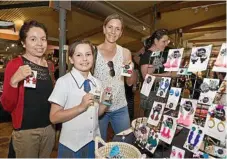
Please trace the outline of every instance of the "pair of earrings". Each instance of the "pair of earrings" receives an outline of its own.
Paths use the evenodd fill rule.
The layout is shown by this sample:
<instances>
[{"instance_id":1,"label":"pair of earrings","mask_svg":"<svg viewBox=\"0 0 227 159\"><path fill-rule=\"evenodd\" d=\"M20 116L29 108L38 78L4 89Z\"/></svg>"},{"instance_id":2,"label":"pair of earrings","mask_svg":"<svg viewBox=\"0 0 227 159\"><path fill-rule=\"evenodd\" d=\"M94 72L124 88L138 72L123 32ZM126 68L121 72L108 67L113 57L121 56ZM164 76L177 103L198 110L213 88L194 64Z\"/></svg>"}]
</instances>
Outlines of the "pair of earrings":
<instances>
[{"instance_id":1,"label":"pair of earrings","mask_svg":"<svg viewBox=\"0 0 227 159\"><path fill-rule=\"evenodd\" d=\"M183 154L180 152L179 151L176 155L176 152L174 148L171 153L171 157L176 157L180 159L183 158Z\"/></svg>"},{"instance_id":2,"label":"pair of earrings","mask_svg":"<svg viewBox=\"0 0 227 159\"><path fill-rule=\"evenodd\" d=\"M214 80L210 80L209 85L207 82L203 82L200 86L201 91L202 93L206 93L210 90L213 91L217 91L218 89L218 84L219 82Z\"/></svg>"},{"instance_id":3,"label":"pair of earrings","mask_svg":"<svg viewBox=\"0 0 227 159\"><path fill-rule=\"evenodd\" d=\"M200 138L203 132L201 131L203 130L198 129L197 136L195 133L196 128L194 127L192 127L192 131L191 129L188 139L188 145L189 143L188 147L191 151L192 150L196 147L200 140ZM192 140L194 137L195 134L196 136L193 143L192 144Z\"/></svg>"},{"instance_id":4,"label":"pair of earrings","mask_svg":"<svg viewBox=\"0 0 227 159\"><path fill-rule=\"evenodd\" d=\"M174 92L174 89L170 89L169 94L170 95L175 95L177 98L180 94L180 93L178 89L177 88Z\"/></svg>"}]
</instances>

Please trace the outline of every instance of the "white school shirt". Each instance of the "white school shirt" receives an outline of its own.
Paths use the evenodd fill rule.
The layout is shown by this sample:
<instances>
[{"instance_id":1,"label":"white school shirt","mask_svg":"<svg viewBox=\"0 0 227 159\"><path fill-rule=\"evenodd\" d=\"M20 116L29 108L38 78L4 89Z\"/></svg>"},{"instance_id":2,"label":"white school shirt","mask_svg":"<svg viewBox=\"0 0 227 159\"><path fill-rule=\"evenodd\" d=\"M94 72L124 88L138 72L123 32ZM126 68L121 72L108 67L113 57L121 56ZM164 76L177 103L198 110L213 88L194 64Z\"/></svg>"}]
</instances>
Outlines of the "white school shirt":
<instances>
[{"instance_id":1,"label":"white school shirt","mask_svg":"<svg viewBox=\"0 0 227 159\"><path fill-rule=\"evenodd\" d=\"M123 61L123 47L122 47L119 45L117 45L116 53L112 60L114 65L115 75L114 77L111 77L109 73L110 69L107 64L109 62L107 61L106 61L100 53L99 49L98 51L97 58L94 72L94 76L100 80L104 89L107 87L112 87L112 91L113 99L112 104L108 110L110 112L117 110L126 106L127 106L124 83L124 76L121 76L121 72Z\"/></svg>"},{"instance_id":2,"label":"white school shirt","mask_svg":"<svg viewBox=\"0 0 227 159\"><path fill-rule=\"evenodd\" d=\"M91 141L96 137L94 136L100 136L98 121L98 112L99 104L95 101L94 106L90 106L86 111L72 119L62 124L62 128L60 138L60 143L67 147L76 152L81 148ZM56 84L53 91L48 100L49 101L57 104L63 107L65 110L77 106L81 103L83 95L85 95L83 83L84 83L85 79L77 69L73 68L71 72L73 74L68 73L57 80ZM89 72L88 78L91 82L90 83L91 89L90 94L97 90L101 91L101 82L95 78Z\"/></svg>"}]
</instances>

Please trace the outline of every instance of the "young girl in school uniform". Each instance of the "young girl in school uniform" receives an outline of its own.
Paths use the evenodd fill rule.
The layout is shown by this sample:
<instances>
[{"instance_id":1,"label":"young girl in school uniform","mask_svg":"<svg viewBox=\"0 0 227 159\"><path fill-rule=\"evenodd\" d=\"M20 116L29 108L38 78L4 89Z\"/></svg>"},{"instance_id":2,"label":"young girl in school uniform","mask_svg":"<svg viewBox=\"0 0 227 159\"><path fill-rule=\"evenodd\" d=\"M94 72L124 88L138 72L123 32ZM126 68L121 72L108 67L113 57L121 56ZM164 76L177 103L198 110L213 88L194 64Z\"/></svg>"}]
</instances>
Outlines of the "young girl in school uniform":
<instances>
[{"instance_id":1,"label":"young girl in school uniform","mask_svg":"<svg viewBox=\"0 0 227 159\"><path fill-rule=\"evenodd\" d=\"M57 80L55 87L51 95L48 100L51 102L51 106L50 119L52 123L63 123L60 138L58 150L58 158L94 158L94 140L95 136L100 135L98 121L98 116L105 112L106 106L100 104L99 100L97 100L98 94L102 91L101 82L90 74L90 70L93 66L94 52L93 46L87 41L82 40L74 43L70 46L69 53L69 58L70 62L73 66L72 70Z\"/></svg>"}]
</instances>

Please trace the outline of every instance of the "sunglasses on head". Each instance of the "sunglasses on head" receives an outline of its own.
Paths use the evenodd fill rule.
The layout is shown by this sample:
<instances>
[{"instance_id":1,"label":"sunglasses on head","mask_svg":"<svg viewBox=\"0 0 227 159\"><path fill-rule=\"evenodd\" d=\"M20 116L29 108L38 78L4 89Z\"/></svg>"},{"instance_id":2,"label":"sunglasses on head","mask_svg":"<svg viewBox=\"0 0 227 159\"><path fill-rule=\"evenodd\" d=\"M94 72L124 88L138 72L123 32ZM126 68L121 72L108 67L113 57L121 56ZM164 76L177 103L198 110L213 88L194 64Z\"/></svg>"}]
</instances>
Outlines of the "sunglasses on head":
<instances>
[{"instance_id":1,"label":"sunglasses on head","mask_svg":"<svg viewBox=\"0 0 227 159\"><path fill-rule=\"evenodd\" d=\"M109 72L111 77L114 77L115 75L115 73L113 61L109 61L107 64L110 69L110 71Z\"/></svg>"}]
</instances>

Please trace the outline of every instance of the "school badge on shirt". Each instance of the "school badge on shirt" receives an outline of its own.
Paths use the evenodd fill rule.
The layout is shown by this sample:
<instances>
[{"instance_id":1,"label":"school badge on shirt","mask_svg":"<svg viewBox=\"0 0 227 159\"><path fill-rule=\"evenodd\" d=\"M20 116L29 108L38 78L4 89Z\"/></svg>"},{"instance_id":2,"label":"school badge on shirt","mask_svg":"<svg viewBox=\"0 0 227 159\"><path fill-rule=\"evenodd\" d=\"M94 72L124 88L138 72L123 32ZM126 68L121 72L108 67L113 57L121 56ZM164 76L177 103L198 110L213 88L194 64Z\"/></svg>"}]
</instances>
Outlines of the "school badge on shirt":
<instances>
[{"instance_id":1,"label":"school badge on shirt","mask_svg":"<svg viewBox=\"0 0 227 159\"><path fill-rule=\"evenodd\" d=\"M32 88L36 88L37 78L37 71L32 70L32 71L31 75L25 78L24 83L24 87Z\"/></svg>"}]
</instances>

